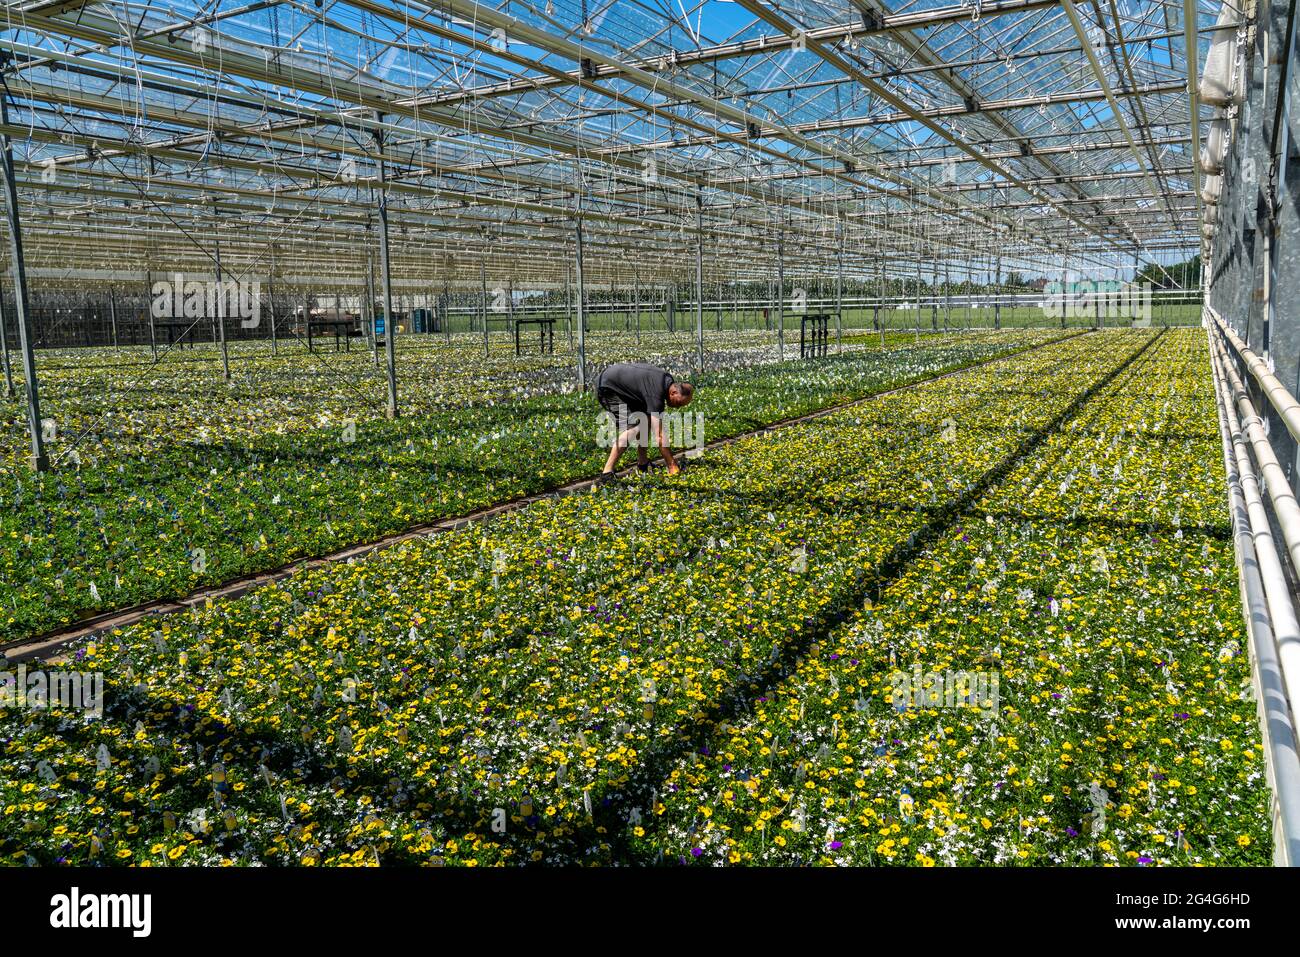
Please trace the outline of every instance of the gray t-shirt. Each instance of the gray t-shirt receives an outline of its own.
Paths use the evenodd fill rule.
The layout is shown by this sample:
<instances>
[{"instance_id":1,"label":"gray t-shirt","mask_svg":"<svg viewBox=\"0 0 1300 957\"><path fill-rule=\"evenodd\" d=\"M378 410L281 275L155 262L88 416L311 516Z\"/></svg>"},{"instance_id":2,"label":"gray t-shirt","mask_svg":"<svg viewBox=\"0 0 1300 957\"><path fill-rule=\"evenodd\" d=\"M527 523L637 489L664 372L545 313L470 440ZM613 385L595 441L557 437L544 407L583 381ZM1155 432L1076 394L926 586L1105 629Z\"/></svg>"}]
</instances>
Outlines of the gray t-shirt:
<instances>
[{"instance_id":1,"label":"gray t-shirt","mask_svg":"<svg viewBox=\"0 0 1300 957\"><path fill-rule=\"evenodd\" d=\"M604 406L612 401L626 407L629 412L639 412L659 416L663 414L668 389L675 381L672 375L662 369L647 363L626 362L612 364L604 369L597 380L598 398Z\"/></svg>"}]
</instances>

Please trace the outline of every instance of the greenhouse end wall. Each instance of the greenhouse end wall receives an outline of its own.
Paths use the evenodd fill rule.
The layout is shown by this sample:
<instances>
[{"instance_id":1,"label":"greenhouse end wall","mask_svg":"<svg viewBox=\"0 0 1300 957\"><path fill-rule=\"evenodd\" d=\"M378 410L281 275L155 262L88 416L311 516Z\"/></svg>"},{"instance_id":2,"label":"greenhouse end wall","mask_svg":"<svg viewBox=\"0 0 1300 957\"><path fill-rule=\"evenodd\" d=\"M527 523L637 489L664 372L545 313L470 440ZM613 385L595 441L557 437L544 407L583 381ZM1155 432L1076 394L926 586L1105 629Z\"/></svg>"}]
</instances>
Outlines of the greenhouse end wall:
<instances>
[{"instance_id":1,"label":"greenhouse end wall","mask_svg":"<svg viewBox=\"0 0 1300 957\"><path fill-rule=\"evenodd\" d=\"M1217 224L1210 259L1208 301L1256 353L1266 358L1283 384L1294 394L1300 391L1300 150L1296 147L1300 126L1300 58L1288 2L1260 0L1256 25L1240 34L1238 67L1242 78L1240 102L1226 108L1228 117L1236 119L1235 132L1223 164L1223 188L1217 204ZM1263 395L1256 394L1256 404L1268 421L1271 439L1295 489L1300 472L1296 443Z\"/></svg>"}]
</instances>

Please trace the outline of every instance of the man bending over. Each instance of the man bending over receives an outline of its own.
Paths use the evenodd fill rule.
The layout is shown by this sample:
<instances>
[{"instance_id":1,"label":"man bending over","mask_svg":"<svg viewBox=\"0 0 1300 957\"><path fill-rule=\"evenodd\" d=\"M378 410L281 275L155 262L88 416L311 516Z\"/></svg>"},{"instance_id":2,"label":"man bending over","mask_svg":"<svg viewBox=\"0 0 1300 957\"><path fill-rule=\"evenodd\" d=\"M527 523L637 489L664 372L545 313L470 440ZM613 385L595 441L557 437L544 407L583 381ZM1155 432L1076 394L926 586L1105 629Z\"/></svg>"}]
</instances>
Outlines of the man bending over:
<instances>
[{"instance_id":1,"label":"man bending over","mask_svg":"<svg viewBox=\"0 0 1300 957\"><path fill-rule=\"evenodd\" d=\"M665 370L646 363L628 362L611 364L601 372L595 383L598 402L613 418L617 435L602 474L602 481L613 477L619 460L642 428L645 418L649 418L650 430L662 455L670 475L676 475L681 470L669 446L662 422L665 407L682 408L692 402L693 386L687 382L678 382ZM641 434L637 443L638 464L643 470L647 465L647 436ZM639 421L634 421L631 416L640 413Z\"/></svg>"}]
</instances>

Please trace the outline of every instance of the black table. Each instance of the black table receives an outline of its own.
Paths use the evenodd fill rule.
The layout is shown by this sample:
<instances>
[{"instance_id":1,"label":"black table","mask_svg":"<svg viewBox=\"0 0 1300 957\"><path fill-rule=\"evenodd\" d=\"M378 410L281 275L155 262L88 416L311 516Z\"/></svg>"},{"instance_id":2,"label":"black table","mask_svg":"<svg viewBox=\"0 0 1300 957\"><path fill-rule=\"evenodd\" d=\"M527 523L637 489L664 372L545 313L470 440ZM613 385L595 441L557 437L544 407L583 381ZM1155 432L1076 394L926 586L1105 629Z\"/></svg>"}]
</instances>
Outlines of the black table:
<instances>
[{"instance_id":1,"label":"black table","mask_svg":"<svg viewBox=\"0 0 1300 957\"><path fill-rule=\"evenodd\" d=\"M825 314L806 315L801 319L800 350L800 358L825 357L828 352L829 328L829 315Z\"/></svg>"},{"instance_id":2,"label":"black table","mask_svg":"<svg viewBox=\"0 0 1300 957\"><path fill-rule=\"evenodd\" d=\"M554 327L556 320L552 318L528 318L516 320L514 325L515 343L515 352L517 356L522 354L521 335L520 331L522 326L538 326L542 354L554 354Z\"/></svg>"},{"instance_id":3,"label":"black table","mask_svg":"<svg viewBox=\"0 0 1300 957\"><path fill-rule=\"evenodd\" d=\"M193 320L154 320L153 325L155 333L160 330L165 332L168 340L167 345L169 349L179 340L180 348L185 348L188 342L189 348L194 348L195 343L193 337L189 333L197 328L203 322L202 318Z\"/></svg>"},{"instance_id":4,"label":"black table","mask_svg":"<svg viewBox=\"0 0 1300 957\"><path fill-rule=\"evenodd\" d=\"M336 319L310 319L307 324L307 338L309 351L314 348L312 333L313 329L318 329L326 331L333 331L335 342L335 352L340 351L340 343L344 346L343 351L350 351L350 339L353 335L356 321L350 318L340 318Z\"/></svg>"}]
</instances>

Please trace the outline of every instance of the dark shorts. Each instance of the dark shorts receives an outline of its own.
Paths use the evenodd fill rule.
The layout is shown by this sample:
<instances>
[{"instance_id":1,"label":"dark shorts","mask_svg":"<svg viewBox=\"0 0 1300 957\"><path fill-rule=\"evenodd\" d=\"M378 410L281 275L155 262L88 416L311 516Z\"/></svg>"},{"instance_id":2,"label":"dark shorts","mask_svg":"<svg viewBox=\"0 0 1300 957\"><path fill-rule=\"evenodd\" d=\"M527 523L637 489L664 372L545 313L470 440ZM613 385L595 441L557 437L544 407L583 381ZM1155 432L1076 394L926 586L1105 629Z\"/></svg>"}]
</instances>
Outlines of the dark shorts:
<instances>
[{"instance_id":1,"label":"dark shorts","mask_svg":"<svg viewBox=\"0 0 1300 957\"><path fill-rule=\"evenodd\" d=\"M629 417L638 410L628 407L616 394L601 388L598 383L597 390L597 398L600 405L614 420L617 430L620 434L630 427Z\"/></svg>"}]
</instances>

